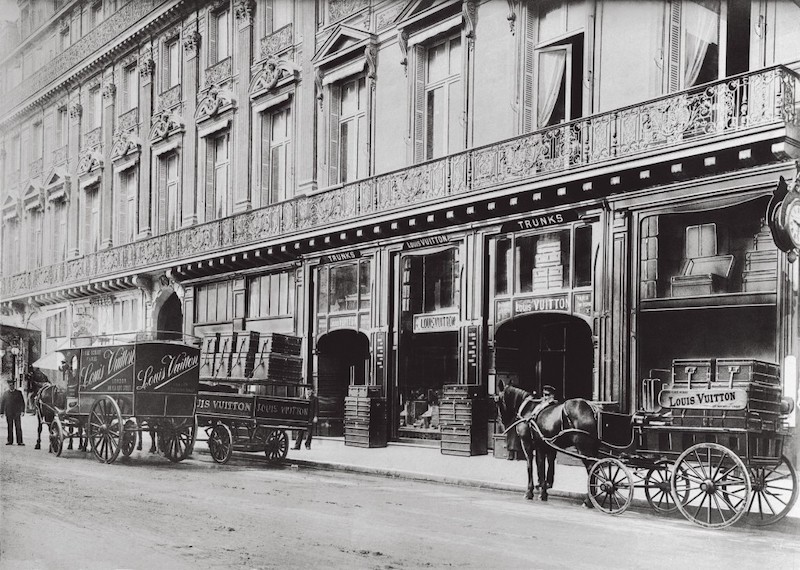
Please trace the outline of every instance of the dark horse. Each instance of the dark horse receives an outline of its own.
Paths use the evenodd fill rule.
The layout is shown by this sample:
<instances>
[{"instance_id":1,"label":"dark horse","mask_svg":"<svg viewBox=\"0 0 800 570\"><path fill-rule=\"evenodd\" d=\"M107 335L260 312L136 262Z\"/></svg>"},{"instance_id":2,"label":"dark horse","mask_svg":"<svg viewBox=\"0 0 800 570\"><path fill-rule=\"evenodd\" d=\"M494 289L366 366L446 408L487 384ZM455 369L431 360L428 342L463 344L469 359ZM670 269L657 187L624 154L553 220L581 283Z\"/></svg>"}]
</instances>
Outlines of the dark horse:
<instances>
[{"instance_id":1,"label":"dark horse","mask_svg":"<svg viewBox=\"0 0 800 570\"><path fill-rule=\"evenodd\" d=\"M37 419L37 438L35 449L41 449L41 434L43 425L49 426L54 421L57 410L62 410L66 408L66 393L53 384L48 383L38 390L35 399L35 408ZM87 439L83 437L83 430L80 424L77 428L77 434L80 451L86 451ZM68 449L73 450L73 438L75 435L75 430L69 429L67 435L69 440ZM52 446L48 449L52 451Z\"/></svg>"},{"instance_id":2,"label":"dark horse","mask_svg":"<svg viewBox=\"0 0 800 570\"><path fill-rule=\"evenodd\" d=\"M538 481L541 488L540 500L547 501L548 480L552 485L552 470L545 479L545 460L549 458L551 467L554 463L556 452L545 440L550 442L560 449L575 448L582 459L588 472L598 454L599 445L596 414L588 401L579 398L566 400L564 403L554 404L540 411L534 420L532 416L536 403L531 394L519 388L500 381L497 386L498 393L495 399L501 420L505 429L515 429L520 440L527 463L528 485L525 499L532 499L534 491L533 474L533 459L535 451ZM584 504L591 506L587 498Z\"/></svg>"}]
</instances>

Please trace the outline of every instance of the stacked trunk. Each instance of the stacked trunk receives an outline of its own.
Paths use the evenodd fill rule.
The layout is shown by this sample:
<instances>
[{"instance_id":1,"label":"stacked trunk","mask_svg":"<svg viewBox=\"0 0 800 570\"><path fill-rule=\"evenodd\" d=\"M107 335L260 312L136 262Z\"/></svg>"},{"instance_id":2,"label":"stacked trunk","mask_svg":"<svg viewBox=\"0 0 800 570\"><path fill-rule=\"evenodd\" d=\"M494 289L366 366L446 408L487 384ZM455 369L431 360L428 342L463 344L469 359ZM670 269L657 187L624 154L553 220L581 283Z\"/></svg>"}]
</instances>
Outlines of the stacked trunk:
<instances>
[{"instance_id":1,"label":"stacked trunk","mask_svg":"<svg viewBox=\"0 0 800 570\"><path fill-rule=\"evenodd\" d=\"M488 400L483 386L475 384L455 384L444 386L439 408L439 412L441 435L441 453L448 455L470 456L487 454L488 441Z\"/></svg>"},{"instance_id":2,"label":"stacked trunk","mask_svg":"<svg viewBox=\"0 0 800 570\"><path fill-rule=\"evenodd\" d=\"M747 390L747 406L744 410L696 409L673 409L673 425L679 426L723 428L746 428L753 431L777 431L780 427L781 386L779 366L757 360L743 359L704 359L702 360L674 360L673 365L673 387L678 389L725 388L738 388Z\"/></svg>"},{"instance_id":3,"label":"stacked trunk","mask_svg":"<svg viewBox=\"0 0 800 570\"><path fill-rule=\"evenodd\" d=\"M360 447L386 447L387 443L386 419L386 399L380 397L382 389L378 386L350 386L345 402L345 411L344 415L345 423L344 435L345 445Z\"/></svg>"}]
</instances>

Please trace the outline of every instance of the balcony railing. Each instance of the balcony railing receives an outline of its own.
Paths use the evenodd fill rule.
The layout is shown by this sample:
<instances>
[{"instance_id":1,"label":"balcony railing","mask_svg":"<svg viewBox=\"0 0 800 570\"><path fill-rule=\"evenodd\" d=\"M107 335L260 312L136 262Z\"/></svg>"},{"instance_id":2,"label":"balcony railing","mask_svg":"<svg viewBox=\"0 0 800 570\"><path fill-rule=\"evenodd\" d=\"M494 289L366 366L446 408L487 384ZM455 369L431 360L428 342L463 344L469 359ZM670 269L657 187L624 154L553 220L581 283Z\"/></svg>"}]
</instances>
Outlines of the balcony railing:
<instances>
[{"instance_id":1,"label":"balcony railing","mask_svg":"<svg viewBox=\"0 0 800 570\"><path fill-rule=\"evenodd\" d=\"M325 230L340 224L440 200L586 166L592 166L661 149L750 130L788 124L799 126L798 107L800 76L781 66L742 75L624 108L587 117L510 139L329 189L314 194L158 236L1 279L2 298L7 299L58 286L68 286L92 279L138 272L160 265L175 264L189 258L251 245L313 229Z\"/></svg>"}]
</instances>

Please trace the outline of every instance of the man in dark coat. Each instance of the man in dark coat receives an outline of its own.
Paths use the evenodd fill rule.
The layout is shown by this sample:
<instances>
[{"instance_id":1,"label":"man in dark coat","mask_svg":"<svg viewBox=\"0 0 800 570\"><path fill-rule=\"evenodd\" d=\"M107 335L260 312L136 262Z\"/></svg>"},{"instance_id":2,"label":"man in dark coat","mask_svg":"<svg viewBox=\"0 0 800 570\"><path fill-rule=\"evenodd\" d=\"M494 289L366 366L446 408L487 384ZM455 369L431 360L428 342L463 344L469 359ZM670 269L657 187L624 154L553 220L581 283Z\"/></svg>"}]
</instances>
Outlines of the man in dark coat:
<instances>
[{"instance_id":1,"label":"man in dark coat","mask_svg":"<svg viewBox=\"0 0 800 570\"><path fill-rule=\"evenodd\" d=\"M293 449L299 450L305 434L306 436L306 441L305 445L306 449L310 449L313 434L314 424L316 424L318 420L318 399L314 392L313 388L309 388L307 392L309 401L309 419L307 429L298 431L297 438Z\"/></svg>"},{"instance_id":2,"label":"man in dark coat","mask_svg":"<svg viewBox=\"0 0 800 570\"><path fill-rule=\"evenodd\" d=\"M5 414L7 423L7 441L6 445L13 445L14 441L14 431L16 434L17 444L23 447L21 421L21 416L24 411L25 403L22 392L16 388L14 381L11 378L8 382L9 388L0 399L0 415Z\"/></svg>"}]
</instances>

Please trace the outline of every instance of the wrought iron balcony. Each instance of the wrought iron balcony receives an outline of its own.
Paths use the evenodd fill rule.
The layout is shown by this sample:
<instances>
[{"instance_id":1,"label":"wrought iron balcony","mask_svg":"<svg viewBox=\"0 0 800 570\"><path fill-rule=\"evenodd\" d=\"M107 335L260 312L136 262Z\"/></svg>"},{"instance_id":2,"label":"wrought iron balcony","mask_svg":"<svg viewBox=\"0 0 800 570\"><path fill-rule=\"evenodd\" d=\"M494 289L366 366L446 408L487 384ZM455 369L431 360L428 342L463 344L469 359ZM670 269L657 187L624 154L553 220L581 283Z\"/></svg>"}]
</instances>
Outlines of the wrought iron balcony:
<instances>
[{"instance_id":1,"label":"wrought iron balcony","mask_svg":"<svg viewBox=\"0 0 800 570\"><path fill-rule=\"evenodd\" d=\"M707 140L715 142L788 126L800 127L798 112L800 76L781 66L738 76L635 105L587 117L403 169L324 190L292 200L128 244L1 279L3 300L63 286L67 287L96 279L116 277L180 263L187 259L271 242L314 231L331 231L339 225L436 202L551 175L677 149Z\"/></svg>"}]
</instances>

